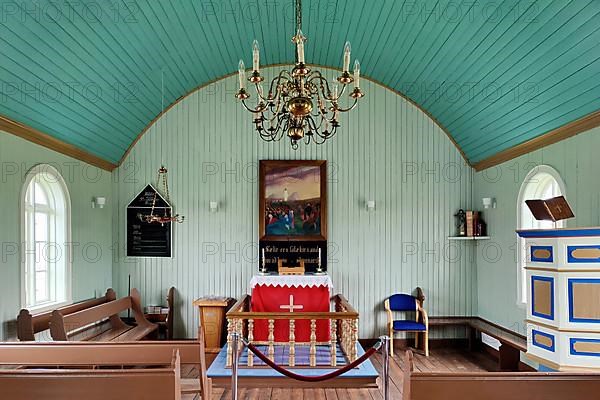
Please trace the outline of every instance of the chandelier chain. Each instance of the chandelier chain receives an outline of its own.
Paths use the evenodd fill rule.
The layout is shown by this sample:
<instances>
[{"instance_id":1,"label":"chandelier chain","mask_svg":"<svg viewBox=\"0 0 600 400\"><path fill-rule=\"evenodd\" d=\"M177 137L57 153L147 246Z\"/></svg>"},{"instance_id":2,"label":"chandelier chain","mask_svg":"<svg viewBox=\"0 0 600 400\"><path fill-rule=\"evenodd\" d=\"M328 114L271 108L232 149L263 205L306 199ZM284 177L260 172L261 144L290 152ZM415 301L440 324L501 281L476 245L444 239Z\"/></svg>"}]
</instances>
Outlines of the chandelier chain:
<instances>
[{"instance_id":1,"label":"chandelier chain","mask_svg":"<svg viewBox=\"0 0 600 400\"><path fill-rule=\"evenodd\" d=\"M301 30L302 28L302 5L301 0L296 0L296 5L295 9L296 17L296 31Z\"/></svg>"}]
</instances>

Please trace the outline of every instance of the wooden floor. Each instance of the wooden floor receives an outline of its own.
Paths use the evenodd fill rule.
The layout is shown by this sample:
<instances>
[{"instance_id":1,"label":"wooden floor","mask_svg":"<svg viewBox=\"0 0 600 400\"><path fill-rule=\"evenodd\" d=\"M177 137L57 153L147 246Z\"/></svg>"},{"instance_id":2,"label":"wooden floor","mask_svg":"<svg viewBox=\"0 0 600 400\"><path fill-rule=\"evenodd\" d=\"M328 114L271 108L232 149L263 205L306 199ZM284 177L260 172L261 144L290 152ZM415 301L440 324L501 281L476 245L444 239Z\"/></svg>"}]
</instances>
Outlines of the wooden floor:
<instances>
[{"instance_id":1,"label":"wooden floor","mask_svg":"<svg viewBox=\"0 0 600 400\"><path fill-rule=\"evenodd\" d=\"M304 399L309 400L340 400L344 399L363 400L383 400L381 392L376 389L281 389L240 389L239 400L264 400L271 399L300 400ZM415 354L415 369L421 372L450 371L495 371L498 363L485 353L470 353L465 350L457 349L436 349L431 351L429 359L419 354ZM401 399L402 394L403 351L397 351L391 365L391 389L390 393L392 399ZM229 390L215 389L211 400L231 400L231 394ZM371 358L376 368L381 372L381 356L378 354ZM194 395L183 396L183 400L198 400ZM192 377L196 371L186 371L187 377Z\"/></svg>"}]
</instances>

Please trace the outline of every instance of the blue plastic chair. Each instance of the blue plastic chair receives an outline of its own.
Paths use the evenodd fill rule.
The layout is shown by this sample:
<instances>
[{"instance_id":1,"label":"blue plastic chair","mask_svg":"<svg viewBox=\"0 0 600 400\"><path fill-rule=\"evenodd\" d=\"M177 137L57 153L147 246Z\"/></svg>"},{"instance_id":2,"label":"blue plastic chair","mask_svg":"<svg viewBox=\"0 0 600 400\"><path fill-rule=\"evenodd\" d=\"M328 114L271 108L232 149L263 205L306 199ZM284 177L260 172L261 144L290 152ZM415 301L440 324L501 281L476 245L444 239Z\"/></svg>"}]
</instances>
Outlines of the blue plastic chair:
<instances>
[{"instance_id":1,"label":"blue plastic chair","mask_svg":"<svg viewBox=\"0 0 600 400\"><path fill-rule=\"evenodd\" d=\"M422 301L412 295L402 294L394 294L385 300L384 304L388 319L388 328L390 339L390 355L393 356L393 340L395 332L410 332L415 333L415 347L418 347L419 336L420 332L424 334L424 351L426 356L429 357L428 332L428 317L427 313L422 306ZM394 320L394 311L410 312L414 312L415 316L414 320Z\"/></svg>"}]
</instances>

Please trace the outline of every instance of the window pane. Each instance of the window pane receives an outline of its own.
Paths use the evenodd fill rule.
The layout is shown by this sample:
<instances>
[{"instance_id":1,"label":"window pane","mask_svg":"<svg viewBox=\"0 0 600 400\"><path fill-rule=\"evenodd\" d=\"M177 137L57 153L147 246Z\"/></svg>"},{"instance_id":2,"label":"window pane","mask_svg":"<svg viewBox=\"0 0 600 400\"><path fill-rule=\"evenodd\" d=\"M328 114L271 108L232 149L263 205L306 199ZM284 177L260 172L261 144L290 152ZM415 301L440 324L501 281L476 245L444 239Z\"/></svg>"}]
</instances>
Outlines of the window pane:
<instances>
[{"instance_id":1,"label":"window pane","mask_svg":"<svg viewBox=\"0 0 600 400\"><path fill-rule=\"evenodd\" d=\"M48 200L45 192L43 188L39 183L35 182L34 185L34 201L36 204L47 205L48 205Z\"/></svg>"},{"instance_id":2,"label":"window pane","mask_svg":"<svg viewBox=\"0 0 600 400\"><path fill-rule=\"evenodd\" d=\"M35 215L35 238L34 238L36 242L49 242L48 231L49 233L48 215L40 212L36 212Z\"/></svg>"},{"instance_id":3,"label":"window pane","mask_svg":"<svg viewBox=\"0 0 600 400\"><path fill-rule=\"evenodd\" d=\"M45 272L36 272L35 277L35 293L36 293L35 297L36 303L37 303L49 300L48 291L48 274Z\"/></svg>"}]
</instances>

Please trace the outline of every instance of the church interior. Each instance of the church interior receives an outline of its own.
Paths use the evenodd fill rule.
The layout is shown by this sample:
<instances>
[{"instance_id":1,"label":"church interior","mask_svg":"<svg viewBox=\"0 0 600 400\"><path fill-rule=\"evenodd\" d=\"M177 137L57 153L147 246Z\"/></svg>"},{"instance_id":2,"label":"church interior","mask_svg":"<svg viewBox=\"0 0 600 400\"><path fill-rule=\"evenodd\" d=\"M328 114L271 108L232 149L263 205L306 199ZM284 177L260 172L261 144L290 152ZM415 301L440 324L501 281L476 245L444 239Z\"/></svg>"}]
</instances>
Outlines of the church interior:
<instances>
[{"instance_id":1,"label":"church interior","mask_svg":"<svg viewBox=\"0 0 600 400\"><path fill-rule=\"evenodd\" d=\"M128 399L152 400L249 399L475 400L582 399L600 390L600 184L592 172L600 170L600 90L600 2L595 0L414 1L236 0L85 0L81 1L7 0L0 3L0 208L6 212L0 231L0 397L13 400Z\"/></svg>"}]
</instances>

